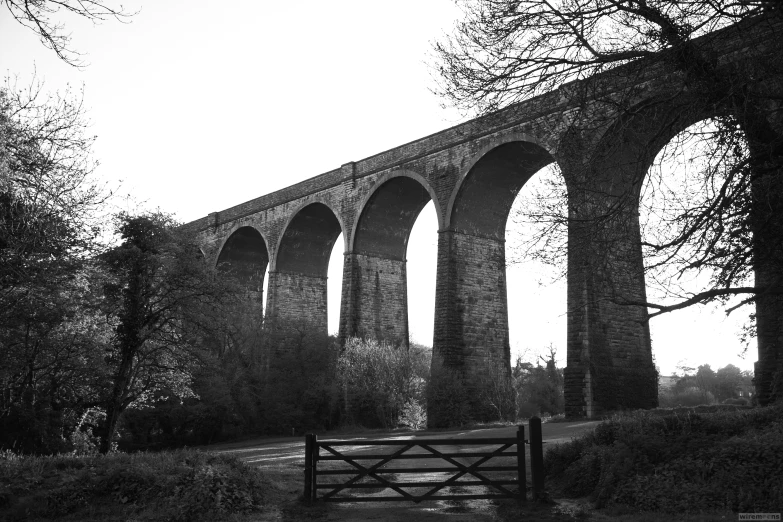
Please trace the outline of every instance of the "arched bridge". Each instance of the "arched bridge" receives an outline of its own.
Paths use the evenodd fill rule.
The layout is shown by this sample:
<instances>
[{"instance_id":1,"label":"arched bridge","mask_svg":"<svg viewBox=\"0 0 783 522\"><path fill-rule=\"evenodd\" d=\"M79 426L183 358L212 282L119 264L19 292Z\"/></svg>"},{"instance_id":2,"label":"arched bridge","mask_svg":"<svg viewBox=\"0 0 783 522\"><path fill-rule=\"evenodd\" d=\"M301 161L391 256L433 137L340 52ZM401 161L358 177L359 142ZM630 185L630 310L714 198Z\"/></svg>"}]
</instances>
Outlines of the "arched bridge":
<instances>
[{"instance_id":1,"label":"arched bridge","mask_svg":"<svg viewBox=\"0 0 783 522\"><path fill-rule=\"evenodd\" d=\"M566 406L568 416L591 416L614 410L657 406L657 376L653 361L645 308L626 302L645 302L646 296L637 206L617 204L629 193L636 193L656 153L675 135L700 119L715 116L702 107L698 96L685 89L663 60L624 66L589 81L569 84L549 93L325 173L190 223L211 263L230 261L260 293L265 269L269 268L266 322L293 320L327 330L326 276L331 249L342 232L345 252L340 315L340 337L369 336L404 343L407 338L406 244L412 227L421 209L432 200L439 221L432 378L434 384L466 387L473 391L486 387L492 361L502 361L507 372L510 357L504 243L507 217L519 189L544 166L556 161L567 184L569 202ZM750 53L742 40L729 31L719 40L726 67ZM429 397L430 425L449 424L439 397ZM478 402L471 406L476 419L489 416ZM598 219L612 209L613 219Z\"/></svg>"}]
</instances>

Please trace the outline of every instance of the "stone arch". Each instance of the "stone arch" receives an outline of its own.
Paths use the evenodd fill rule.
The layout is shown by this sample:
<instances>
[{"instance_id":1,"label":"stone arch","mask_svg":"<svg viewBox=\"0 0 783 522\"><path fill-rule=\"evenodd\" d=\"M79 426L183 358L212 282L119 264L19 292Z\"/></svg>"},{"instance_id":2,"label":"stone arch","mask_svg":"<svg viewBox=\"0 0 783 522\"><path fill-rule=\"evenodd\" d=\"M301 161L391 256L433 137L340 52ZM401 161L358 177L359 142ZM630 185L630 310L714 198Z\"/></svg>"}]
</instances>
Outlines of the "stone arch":
<instances>
[{"instance_id":1,"label":"stone arch","mask_svg":"<svg viewBox=\"0 0 783 522\"><path fill-rule=\"evenodd\" d=\"M331 252L336 240L345 229L339 213L333 211L327 203L319 200L310 200L300 205L290 216L282 230L277 243L275 253L271 263L270 269L274 271L285 271L325 277ZM347 248L347 239L345 239L344 247Z\"/></svg>"},{"instance_id":2,"label":"stone arch","mask_svg":"<svg viewBox=\"0 0 783 522\"><path fill-rule=\"evenodd\" d=\"M474 418L488 420L499 415L482 398L491 386L505 375L510 375L510 354L505 252L505 230L508 216L519 190L537 171L556 160L545 147L526 136L517 134L505 137L490 144L466 164L451 195L446 217L448 227L439 235L439 243L437 284L439 293L436 303L436 319L431 373L435 388L459 375L459 386L464 386L471 401L470 410ZM436 406L432 419L432 426L448 425L450 420ZM429 396L432 403L437 405L438 397ZM503 406L504 416L513 409Z\"/></svg>"},{"instance_id":3,"label":"stone arch","mask_svg":"<svg viewBox=\"0 0 783 522\"><path fill-rule=\"evenodd\" d=\"M373 188L363 199L358 208L349 244L349 250L353 252L385 256L404 261L408 237L417 217L426 204L431 200L435 206L439 229L443 229L443 216L438 198L434 190L424 177L413 171L400 169L381 176L377 179Z\"/></svg>"},{"instance_id":4,"label":"stone arch","mask_svg":"<svg viewBox=\"0 0 783 522\"><path fill-rule=\"evenodd\" d=\"M329 261L335 242L344 228L338 215L324 202L311 200L304 203L293 212L280 235L273 263L273 268L270 272L268 316L282 330L292 328L300 332L304 331L325 336L328 330L327 279Z\"/></svg>"},{"instance_id":5,"label":"stone arch","mask_svg":"<svg viewBox=\"0 0 783 522\"><path fill-rule=\"evenodd\" d=\"M647 302L644 264L639 223L639 200L643 183L657 154L676 135L696 122L717 115L685 92L669 92L645 98L616 116L612 122L582 132L581 138L575 131L574 142L563 146L564 168L570 172L569 213L577 217L569 226L568 277L568 343L565 379L571 389L566 392L566 414L570 416L584 415L590 417L607 411L653 407L657 405L657 383L646 307L628 305L629 302Z\"/></svg>"},{"instance_id":6,"label":"stone arch","mask_svg":"<svg viewBox=\"0 0 783 522\"><path fill-rule=\"evenodd\" d=\"M631 200L637 202L643 182L658 153L677 135L698 122L722 115L719 110L709 108L699 99L682 92L653 96L643 100L623 112L601 133L596 135L596 141L591 160L593 177L590 181L592 188L614 196L622 196L630 192L634 196Z\"/></svg>"},{"instance_id":7,"label":"stone arch","mask_svg":"<svg viewBox=\"0 0 783 522\"><path fill-rule=\"evenodd\" d=\"M463 169L459 180L451 194L446 213L446 224L450 230L500 239L504 239L507 217L516 196L524 184L538 171L555 160L552 154L539 141L524 134L515 134L485 146Z\"/></svg>"},{"instance_id":8,"label":"stone arch","mask_svg":"<svg viewBox=\"0 0 783 522\"><path fill-rule=\"evenodd\" d=\"M266 240L261 232L251 225L238 225L228 234L220 247L216 262L218 270L232 270L240 280L248 285L249 289L260 294L263 290L264 278L264 273L269 263L269 253Z\"/></svg>"},{"instance_id":9,"label":"stone arch","mask_svg":"<svg viewBox=\"0 0 783 522\"><path fill-rule=\"evenodd\" d=\"M408 332L407 271L406 263L407 243L416 220L423 208L432 200L435 206L440 228L442 224L441 206L433 189L422 176L409 170L399 169L379 177L371 191L364 197L358 209L351 236L349 252L345 260L343 302L340 329L341 338L348 336L372 337L399 345L408 346Z\"/></svg>"}]
</instances>

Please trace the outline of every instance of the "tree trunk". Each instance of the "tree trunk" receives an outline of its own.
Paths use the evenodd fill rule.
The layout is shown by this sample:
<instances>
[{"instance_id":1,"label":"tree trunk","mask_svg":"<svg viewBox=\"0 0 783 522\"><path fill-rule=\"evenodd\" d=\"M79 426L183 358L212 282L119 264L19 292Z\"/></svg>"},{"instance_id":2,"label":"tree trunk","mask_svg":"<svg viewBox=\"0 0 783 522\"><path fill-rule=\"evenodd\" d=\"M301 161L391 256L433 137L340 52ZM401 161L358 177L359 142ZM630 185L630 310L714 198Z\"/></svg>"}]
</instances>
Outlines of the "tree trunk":
<instances>
[{"instance_id":1,"label":"tree trunk","mask_svg":"<svg viewBox=\"0 0 783 522\"><path fill-rule=\"evenodd\" d=\"M118 421L125 408L125 401L128 390L128 383L132 368L133 356L136 350L130 349L124 349L122 359L120 365L114 379L114 383L111 395L106 405L106 419L104 429L100 435L100 443L99 452L106 455L111 449L111 445L117 426Z\"/></svg>"}]
</instances>

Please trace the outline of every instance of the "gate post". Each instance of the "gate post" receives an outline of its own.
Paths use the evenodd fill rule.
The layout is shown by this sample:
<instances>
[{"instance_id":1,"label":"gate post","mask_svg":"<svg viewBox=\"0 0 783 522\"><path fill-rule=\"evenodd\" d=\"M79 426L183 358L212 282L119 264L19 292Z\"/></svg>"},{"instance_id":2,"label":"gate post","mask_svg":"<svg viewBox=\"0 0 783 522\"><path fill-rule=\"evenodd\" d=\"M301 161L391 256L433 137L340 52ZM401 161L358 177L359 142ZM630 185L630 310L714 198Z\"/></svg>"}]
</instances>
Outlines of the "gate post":
<instances>
[{"instance_id":1,"label":"gate post","mask_svg":"<svg viewBox=\"0 0 783 522\"><path fill-rule=\"evenodd\" d=\"M312 466L313 458L312 460L313 444L313 434L306 434L305 441L305 458L304 475L305 473L304 482L304 500L308 502L312 502Z\"/></svg>"},{"instance_id":2,"label":"gate post","mask_svg":"<svg viewBox=\"0 0 783 522\"><path fill-rule=\"evenodd\" d=\"M319 453L318 438L317 434L312 434L311 451L311 488L311 501L317 501L317 463L319 459Z\"/></svg>"},{"instance_id":3,"label":"gate post","mask_svg":"<svg viewBox=\"0 0 783 522\"><path fill-rule=\"evenodd\" d=\"M532 488L532 496L533 500L539 500L543 498L544 486L543 451L542 423L539 417L535 416L529 419L530 435L530 452Z\"/></svg>"},{"instance_id":4,"label":"gate post","mask_svg":"<svg viewBox=\"0 0 783 522\"><path fill-rule=\"evenodd\" d=\"M519 425L517 435L517 460L518 472L519 494L519 502L526 502L526 493L527 487L526 480L525 443L524 432L525 430L524 425Z\"/></svg>"}]
</instances>

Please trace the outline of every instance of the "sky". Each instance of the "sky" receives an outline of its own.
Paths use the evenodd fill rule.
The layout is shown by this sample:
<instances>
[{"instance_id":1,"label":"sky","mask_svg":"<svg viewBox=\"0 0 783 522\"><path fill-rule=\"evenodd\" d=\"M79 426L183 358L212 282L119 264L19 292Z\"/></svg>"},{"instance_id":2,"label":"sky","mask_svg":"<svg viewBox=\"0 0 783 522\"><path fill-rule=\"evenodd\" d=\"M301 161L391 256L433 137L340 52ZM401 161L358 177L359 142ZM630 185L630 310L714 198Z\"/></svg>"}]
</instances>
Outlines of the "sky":
<instances>
[{"instance_id":1,"label":"sky","mask_svg":"<svg viewBox=\"0 0 783 522\"><path fill-rule=\"evenodd\" d=\"M450 30L461 13L451 0L399 0L395 2L333 1L264 2L244 0L222 4L200 0L132 0L123 4L134 15L127 24L110 20L96 26L64 14L58 18L72 35L72 47L86 54L82 70L64 64L0 6L0 71L24 85L35 75L49 91L82 90L96 140L94 150L100 165L96 174L121 196L117 204L127 210L160 208L188 222L449 127L466 120L456 109L442 107L442 101L432 91L435 85L430 68L432 42ZM560 366L566 365L565 280L557 280L554 269L521 259L508 267L507 277L512 358L519 354L531 362L554 346ZM716 307L693 308L653 319L651 328L654 357L663 374L675 373L678 365L697 366L708 362L715 369L730 363L749 371L757 358L754 344L743 359L738 335L742 316L728 317ZM434 309L437 221L431 204L424 208L414 227L408 248L409 328L414 341L431 346ZM337 331L343 241L337 240L329 268L329 331ZM520 230L510 219L506 242L511 249Z\"/></svg>"}]
</instances>

